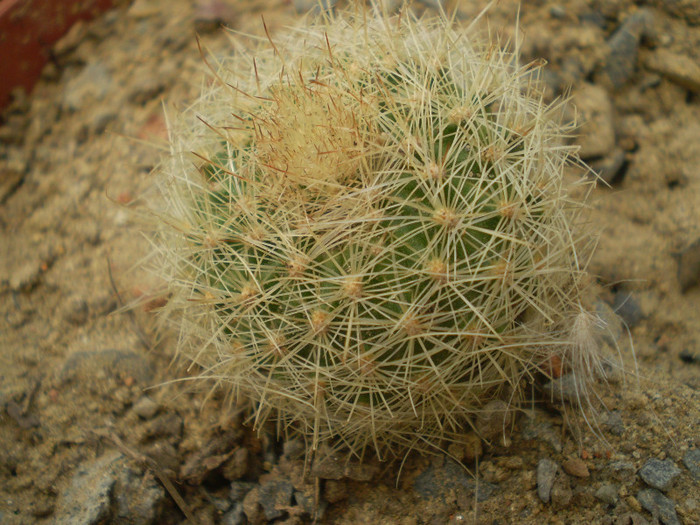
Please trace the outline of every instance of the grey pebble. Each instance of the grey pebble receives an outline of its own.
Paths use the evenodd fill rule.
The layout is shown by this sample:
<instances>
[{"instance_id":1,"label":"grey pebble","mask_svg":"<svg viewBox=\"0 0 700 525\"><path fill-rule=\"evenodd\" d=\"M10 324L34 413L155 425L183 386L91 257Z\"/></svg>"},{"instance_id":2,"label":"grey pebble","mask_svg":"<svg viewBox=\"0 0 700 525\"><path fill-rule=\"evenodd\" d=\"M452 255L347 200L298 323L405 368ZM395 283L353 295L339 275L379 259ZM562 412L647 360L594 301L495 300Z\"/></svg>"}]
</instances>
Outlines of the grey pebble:
<instances>
[{"instance_id":1,"label":"grey pebble","mask_svg":"<svg viewBox=\"0 0 700 525\"><path fill-rule=\"evenodd\" d=\"M548 458L543 458L538 462L536 474L538 495L541 501L545 503L549 503L551 499L552 491L556 475L559 469L558 464Z\"/></svg>"},{"instance_id":2,"label":"grey pebble","mask_svg":"<svg viewBox=\"0 0 700 525\"><path fill-rule=\"evenodd\" d=\"M676 512L674 502L659 491L652 488L650 489L644 489L638 492L637 499L644 509L646 510L659 520L664 525L681 525Z\"/></svg>"},{"instance_id":3,"label":"grey pebble","mask_svg":"<svg viewBox=\"0 0 700 525\"><path fill-rule=\"evenodd\" d=\"M159 518L166 502L165 491L157 481L149 475L144 476L127 467L124 461L117 477L117 484L112 498L113 502L114 514L112 523L127 523L131 525L150 525L159 522Z\"/></svg>"},{"instance_id":4,"label":"grey pebble","mask_svg":"<svg viewBox=\"0 0 700 525\"><path fill-rule=\"evenodd\" d=\"M262 484L259 488L259 502L263 509L264 514L267 520L272 520L280 518L286 514L286 511L282 508L291 506L293 493L294 489L292 484L288 481L284 480L272 480Z\"/></svg>"},{"instance_id":5,"label":"grey pebble","mask_svg":"<svg viewBox=\"0 0 700 525\"><path fill-rule=\"evenodd\" d=\"M60 494L54 522L57 525L95 525L109 521L111 513L111 495L116 482L112 465L122 457L120 453L112 452L88 464L84 464L76 470L71 479L69 486Z\"/></svg>"},{"instance_id":6,"label":"grey pebble","mask_svg":"<svg viewBox=\"0 0 700 525\"><path fill-rule=\"evenodd\" d=\"M639 474L645 483L651 487L659 490L666 491L671 487L675 479L681 472L671 459L661 460L653 458L647 461L644 466L640 469Z\"/></svg>"},{"instance_id":7,"label":"grey pebble","mask_svg":"<svg viewBox=\"0 0 700 525\"><path fill-rule=\"evenodd\" d=\"M128 467L126 459L120 452L111 452L78 468L75 472L68 487L60 494L54 522L59 525L96 525L104 523L128 523L134 525L150 525L157 522L165 501L165 491L153 478L144 476Z\"/></svg>"},{"instance_id":8,"label":"grey pebble","mask_svg":"<svg viewBox=\"0 0 700 525\"><path fill-rule=\"evenodd\" d=\"M613 461L608 464L606 470L608 470L613 478L619 481L628 481L630 477L634 475L635 471L635 467L631 462L625 461Z\"/></svg>"},{"instance_id":9,"label":"grey pebble","mask_svg":"<svg viewBox=\"0 0 700 525\"><path fill-rule=\"evenodd\" d=\"M158 411L159 407L157 403L147 396L143 396L134 404L133 409L134 413L143 419L150 419L155 416Z\"/></svg>"},{"instance_id":10,"label":"grey pebble","mask_svg":"<svg viewBox=\"0 0 700 525\"><path fill-rule=\"evenodd\" d=\"M613 505L618 501L618 489L615 485L609 484L603 484L594 494L596 498L606 504Z\"/></svg>"},{"instance_id":11,"label":"grey pebble","mask_svg":"<svg viewBox=\"0 0 700 525\"><path fill-rule=\"evenodd\" d=\"M608 414L604 424L608 431L612 434L616 436L620 436L624 433L625 427L623 420L619 411L613 411Z\"/></svg>"},{"instance_id":12,"label":"grey pebble","mask_svg":"<svg viewBox=\"0 0 700 525\"><path fill-rule=\"evenodd\" d=\"M640 40L642 36L646 34L653 18L651 12L647 9L639 9L627 18L611 37L608 42L610 50L603 69L603 74L615 89L622 87L631 77L635 70Z\"/></svg>"},{"instance_id":13,"label":"grey pebble","mask_svg":"<svg viewBox=\"0 0 700 525\"><path fill-rule=\"evenodd\" d=\"M683 457L683 463L690 473L692 477L696 480L700 480L700 449L691 449L686 452Z\"/></svg>"}]
</instances>

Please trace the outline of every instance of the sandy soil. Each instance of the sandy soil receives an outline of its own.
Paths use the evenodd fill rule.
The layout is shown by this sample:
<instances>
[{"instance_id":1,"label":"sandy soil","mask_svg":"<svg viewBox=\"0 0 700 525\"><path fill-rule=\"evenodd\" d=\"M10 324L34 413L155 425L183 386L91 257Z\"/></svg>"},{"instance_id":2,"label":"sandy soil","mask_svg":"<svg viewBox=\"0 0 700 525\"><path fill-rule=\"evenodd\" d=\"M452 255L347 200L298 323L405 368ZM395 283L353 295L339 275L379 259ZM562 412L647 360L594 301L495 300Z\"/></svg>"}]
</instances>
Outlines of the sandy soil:
<instances>
[{"instance_id":1,"label":"sandy soil","mask_svg":"<svg viewBox=\"0 0 700 525\"><path fill-rule=\"evenodd\" d=\"M63 523L302 523L315 511L321 523L686 523L700 523L700 116L700 10L690 1L575 0L524 2L519 12L524 59L546 58L549 96L570 90L585 124L581 129L582 156L609 182L594 191L591 220L602 237L590 267L600 287L601 301L613 307L627 324L637 357L639 381L613 384L602 392L601 435L579 434L556 407L534 405L523 412L508 445L490 444L467 472L445 457L409 457L405 464L330 465L319 478L304 475L303 442L276 440L272 430L255 437L215 394L212 399L176 379L194 374L172 363L172 336L154 333L151 302L125 312L120 306L147 296L152 282L137 266L149 247L135 222L136 212L150 196L151 172L167 145L162 105L175 112L196 96L205 71L194 34L213 55L231 48L221 24L262 35L261 13L272 34L299 20L304 1L138 0L88 24L79 24L56 46L54 59L31 96L17 95L0 128L0 524ZM505 38L514 36L518 1L502 0L489 12L490 31ZM467 22L486 2L447 2ZM621 330L622 347L630 347L625 330Z\"/></svg>"}]
</instances>

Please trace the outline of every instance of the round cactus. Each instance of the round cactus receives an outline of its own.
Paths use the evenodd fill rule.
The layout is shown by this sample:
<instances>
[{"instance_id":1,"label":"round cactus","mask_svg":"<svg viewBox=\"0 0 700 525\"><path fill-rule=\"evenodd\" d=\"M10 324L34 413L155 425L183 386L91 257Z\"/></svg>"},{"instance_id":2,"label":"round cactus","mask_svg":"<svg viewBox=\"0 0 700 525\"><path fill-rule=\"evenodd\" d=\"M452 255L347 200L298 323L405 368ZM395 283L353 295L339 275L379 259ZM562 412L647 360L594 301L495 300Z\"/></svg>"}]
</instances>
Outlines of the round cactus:
<instances>
[{"instance_id":1,"label":"round cactus","mask_svg":"<svg viewBox=\"0 0 700 525\"><path fill-rule=\"evenodd\" d=\"M572 331L582 310L580 298L585 274L576 249L583 236L575 229L580 206L568 196L562 173L574 150L562 143L565 131L553 116L558 108L543 104L532 68L518 66L518 57L459 30L443 18L388 17L374 11L326 18L248 52L243 46L211 68L215 77L184 117L171 126L172 157L163 170L164 207L155 244L170 298L162 314L180 328L179 349L233 397L251 401L251 418L257 428L273 416L282 431L297 429L312 437L312 446L331 441L359 455L369 446L381 454L415 448L442 447L463 435L490 406L515 408L527 386L558 362L585 384L592 371Z\"/></svg>"}]
</instances>

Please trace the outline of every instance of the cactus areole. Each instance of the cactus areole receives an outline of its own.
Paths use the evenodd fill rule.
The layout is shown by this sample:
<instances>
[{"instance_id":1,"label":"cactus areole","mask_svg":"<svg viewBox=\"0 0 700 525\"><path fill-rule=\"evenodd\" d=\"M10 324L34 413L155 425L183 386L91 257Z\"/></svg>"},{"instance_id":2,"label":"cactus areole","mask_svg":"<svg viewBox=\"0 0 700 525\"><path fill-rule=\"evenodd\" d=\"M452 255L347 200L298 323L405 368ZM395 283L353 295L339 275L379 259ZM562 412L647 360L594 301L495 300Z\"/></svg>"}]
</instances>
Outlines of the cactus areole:
<instances>
[{"instance_id":1,"label":"cactus areole","mask_svg":"<svg viewBox=\"0 0 700 525\"><path fill-rule=\"evenodd\" d=\"M515 409L525 389L555 360L571 367L570 322L579 312L584 269L576 250L582 236L575 227L581 206L569 198L562 174L574 151L562 143L565 131L553 116L562 107L543 104L532 67L519 67L517 56L457 28L443 18L388 17L373 9L363 13L335 15L280 36L249 52L241 45L229 57L208 60L214 75L190 110L170 124L172 154L160 171L163 203L154 240L159 271L167 283L169 300L161 315L179 330L178 349L235 400L250 402L250 419L258 428L272 417L281 431L300 431L309 437L312 450L324 442L361 456L368 447L384 457L414 448L427 450L460 441L489 402Z\"/></svg>"}]
</instances>

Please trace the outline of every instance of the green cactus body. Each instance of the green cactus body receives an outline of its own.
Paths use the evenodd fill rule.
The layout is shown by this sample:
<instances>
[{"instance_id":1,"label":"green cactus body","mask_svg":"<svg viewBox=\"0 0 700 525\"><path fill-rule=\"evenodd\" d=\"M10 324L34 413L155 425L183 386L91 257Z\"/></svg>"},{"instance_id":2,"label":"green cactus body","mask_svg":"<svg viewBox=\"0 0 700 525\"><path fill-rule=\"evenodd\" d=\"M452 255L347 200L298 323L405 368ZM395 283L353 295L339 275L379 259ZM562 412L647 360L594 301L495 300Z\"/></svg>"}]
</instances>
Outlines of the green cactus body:
<instances>
[{"instance_id":1,"label":"green cactus body","mask_svg":"<svg viewBox=\"0 0 700 525\"><path fill-rule=\"evenodd\" d=\"M493 47L480 47L441 19L423 22L405 15L399 22L374 13L366 24L363 16L325 20L275 44L276 50L256 50L255 73L247 78L239 72L253 70L251 55L239 53L216 72L221 84L204 93L192 111L209 125L182 125L174 128L173 159L167 169L165 218L156 242L171 296L164 314L180 326L180 351L204 367L206 374L236 396L253 401L253 419L258 426L274 415L287 428L297 428L312 436L314 446L332 439L359 455L368 446L380 452L435 447L457 440L487 402L498 398L515 407L525 384L542 371L542 361L567 352L566 327L578 310L580 269L573 226L578 209L567 197L561 175L572 149L562 145L562 131L538 97L526 70L515 67L516 58ZM188 151L196 151L195 170Z\"/></svg>"}]
</instances>

